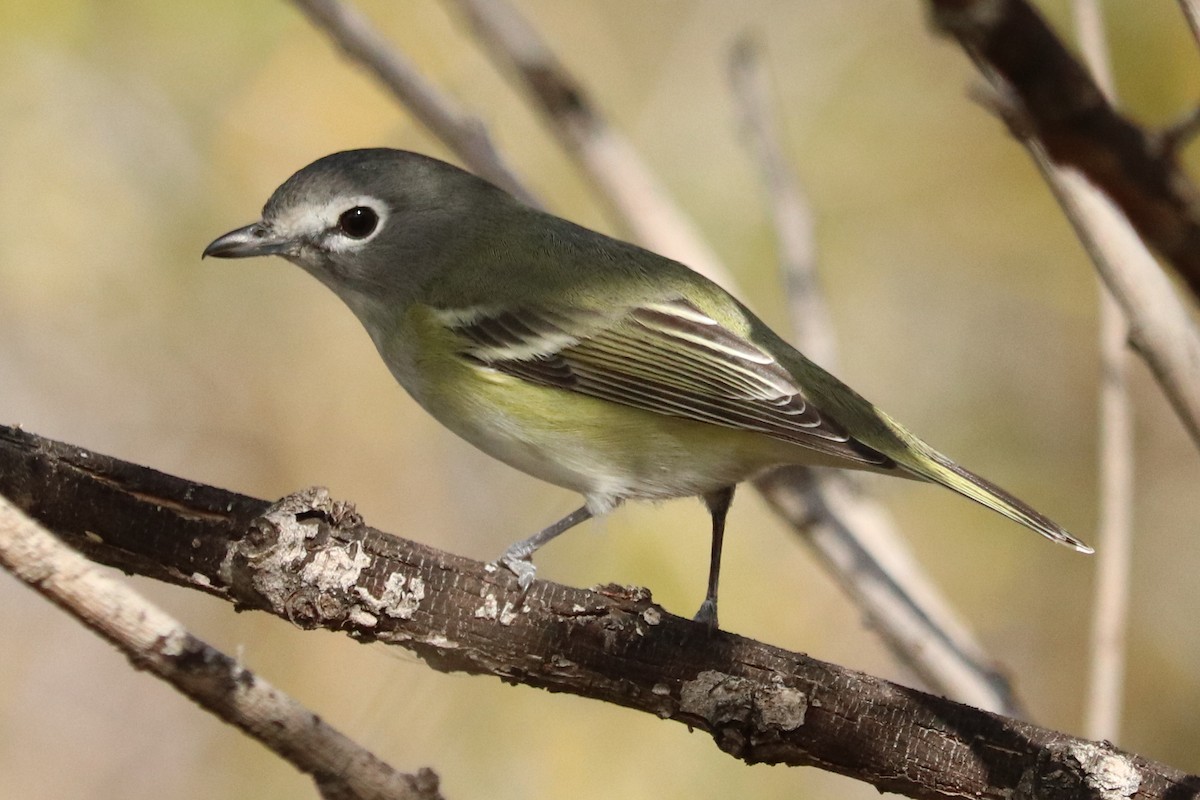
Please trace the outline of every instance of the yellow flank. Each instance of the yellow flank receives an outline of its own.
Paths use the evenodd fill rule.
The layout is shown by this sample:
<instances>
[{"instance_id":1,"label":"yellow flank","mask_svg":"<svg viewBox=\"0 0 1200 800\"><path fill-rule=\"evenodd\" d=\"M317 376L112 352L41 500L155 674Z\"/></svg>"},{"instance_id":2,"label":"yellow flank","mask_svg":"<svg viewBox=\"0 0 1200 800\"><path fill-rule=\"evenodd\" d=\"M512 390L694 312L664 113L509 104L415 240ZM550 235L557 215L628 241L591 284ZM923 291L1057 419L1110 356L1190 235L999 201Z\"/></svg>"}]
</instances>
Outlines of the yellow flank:
<instances>
[{"instance_id":1,"label":"yellow flank","mask_svg":"<svg viewBox=\"0 0 1200 800\"><path fill-rule=\"evenodd\" d=\"M429 413L465 440L506 463L539 478L595 498L604 496L661 499L704 493L745 480L748 476L782 463L836 463L812 451L752 431L738 430L632 408L557 388L541 386L468 361L456 354L462 345L427 306L413 306L405 322L402 338L409 352L418 354L412 364L414 396Z\"/></svg>"}]
</instances>

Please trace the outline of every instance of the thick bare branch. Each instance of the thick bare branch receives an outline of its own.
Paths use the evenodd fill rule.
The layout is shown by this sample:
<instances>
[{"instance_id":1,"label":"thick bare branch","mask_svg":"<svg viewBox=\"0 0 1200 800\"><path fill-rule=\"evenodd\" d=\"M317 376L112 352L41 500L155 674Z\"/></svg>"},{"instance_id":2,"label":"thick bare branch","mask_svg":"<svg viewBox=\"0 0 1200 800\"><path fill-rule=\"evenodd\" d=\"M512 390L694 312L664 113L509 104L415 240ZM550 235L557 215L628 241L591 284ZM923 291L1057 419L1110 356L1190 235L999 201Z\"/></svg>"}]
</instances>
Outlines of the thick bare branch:
<instances>
[{"instance_id":1,"label":"thick bare branch","mask_svg":"<svg viewBox=\"0 0 1200 800\"><path fill-rule=\"evenodd\" d=\"M0 565L121 650L137 668L147 670L225 721L251 735L315 780L321 794L352 800L440 800L437 776L425 769L416 776L402 774L321 720L318 716L229 657L189 633L182 624L64 544L0 495ZM169 536L170 525L157 532ZM121 524L120 519L110 517L110 524Z\"/></svg>"},{"instance_id":2,"label":"thick bare branch","mask_svg":"<svg viewBox=\"0 0 1200 800\"><path fill-rule=\"evenodd\" d=\"M733 635L667 614L642 590L610 586L589 592L538 580L524 599L510 573L367 528L349 506L331 501L323 490L300 493L274 506L10 429L0 427L0 492L92 557L128 570L135 564L156 564L153 575L223 596L241 607L266 610L303 627L325 627L365 641L384 641L410 649L437 670L496 675L509 682L567 692L638 709L710 733L721 749L745 761L817 766L918 798L1039 798L1046 800L1136 796L1141 800L1200 798L1200 778L1116 749L979 710Z\"/></svg>"}]
</instances>

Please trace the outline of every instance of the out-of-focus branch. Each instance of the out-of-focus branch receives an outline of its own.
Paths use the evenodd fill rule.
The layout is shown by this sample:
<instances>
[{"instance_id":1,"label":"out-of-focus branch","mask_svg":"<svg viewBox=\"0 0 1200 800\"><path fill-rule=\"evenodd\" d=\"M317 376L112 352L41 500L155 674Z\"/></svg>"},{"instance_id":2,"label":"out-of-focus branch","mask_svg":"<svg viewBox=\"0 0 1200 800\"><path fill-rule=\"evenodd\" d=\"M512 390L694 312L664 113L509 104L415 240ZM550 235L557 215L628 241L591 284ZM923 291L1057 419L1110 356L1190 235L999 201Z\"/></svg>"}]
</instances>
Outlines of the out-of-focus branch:
<instances>
[{"instance_id":1,"label":"out-of-focus branch","mask_svg":"<svg viewBox=\"0 0 1200 800\"><path fill-rule=\"evenodd\" d=\"M332 501L324 491L305 491L272 505L0 426L0 490L30 515L96 560L122 566L156 564L150 574L221 596L242 608L264 610L299 625L402 646L438 670L497 676L506 681L603 700L708 732L723 751L748 762L817 766L918 798L1029 797L1052 800L1107 797L1172 800L1200 797L1200 778L1117 749L979 710L704 626L666 613L644 591L612 586L591 592L537 580L525 595L509 572L368 528L348 504ZM47 569L34 567L34 581L46 581Z\"/></svg>"},{"instance_id":2,"label":"out-of-focus branch","mask_svg":"<svg viewBox=\"0 0 1200 800\"><path fill-rule=\"evenodd\" d=\"M1154 231L1176 230L1179 240L1188 239L1192 207L1185 200L1194 194L1192 183L1176 169L1173 156L1163 155L1144 133L1111 109L1097 86L1024 0L1004 0L988 5L995 12L980 20L980 6L973 0L930 0L939 23L957 36L992 86L977 98L1005 121L1014 137L1059 170L1056 175L1089 196L1078 204L1105 216L1087 224L1105 252L1119 253L1121 258L1107 259L1092 253L1101 276L1129 321L1129 342L1147 364L1196 446L1200 446L1200 335L1170 283L1146 249L1147 241L1169 257L1169 252L1148 234L1136 235L1133 211L1143 216L1156 210L1160 219ZM1195 259L1200 286L1200 238L1192 252L1181 258L1186 264ZM1096 209L1104 204L1121 210L1115 216ZM1019 85L1008 84L1008 74L1017 73ZM1068 151L1074 142L1080 150L1073 156ZM1052 109L1057 97L1063 108Z\"/></svg>"},{"instance_id":3,"label":"out-of-focus branch","mask_svg":"<svg viewBox=\"0 0 1200 800\"><path fill-rule=\"evenodd\" d=\"M1121 307L1129 324L1129 342L1150 368L1193 440L1200 446L1200 335L1170 283L1120 210L1086 178L1073 170L1058 169L1054 183L1056 192L1065 191L1084 218L1091 237L1100 242L1099 251L1116 254L1112 259L1092 255L1107 286ZM1026 144L1035 154L1041 168L1053 166L1036 141L1026 140Z\"/></svg>"},{"instance_id":4,"label":"out-of-focus branch","mask_svg":"<svg viewBox=\"0 0 1200 800\"><path fill-rule=\"evenodd\" d=\"M505 0L453 0L496 59L512 68L545 114L555 134L574 157L633 238L646 247L688 265L729 290L734 288L734 279L683 212L670 199L668 193L625 136L610 126L588 96L584 88L566 71L539 35Z\"/></svg>"},{"instance_id":5,"label":"out-of-focus branch","mask_svg":"<svg viewBox=\"0 0 1200 800\"><path fill-rule=\"evenodd\" d=\"M754 483L771 505L817 551L820 558L900 660L930 688L978 706L1019 715L1020 711L1006 678L982 657L981 649L923 573L892 526L877 524L886 517L848 488L846 477L820 477L803 468L780 471ZM494 56L513 71L546 114L563 142L643 244L682 259L701 258L693 265L731 288L733 280L625 139L615 132L534 29L505 0L455 0ZM810 278L808 302L820 302ZM812 262L798 250L804 243L796 236L794 253ZM821 311L810 322L824 326ZM792 204L787 213L792 214L803 207ZM815 336L833 337L830 328Z\"/></svg>"},{"instance_id":6,"label":"out-of-focus branch","mask_svg":"<svg viewBox=\"0 0 1200 800\"><path fill-rule=\"evenodd\" d=\"M1092 738L1116 741L1119 737L1122 705L1133 537L1133 430L1132 409L1126 381L1127 367L1128 326L1125 315L1106 288L1100 299L1101 377L1100 440L1098 449L1100 506L1098 517L1089 681L1085 706L1084 731Z\"/></svg>"},{"instance_id":7,"label":"out-of-focus branch","mask_svg":"<svg viewBox=\"0 0 1200 800\"><path fill-rule=\"evenodd\" d=\"M730 69L734 97L739 108L747 140L757 158L769 197L780 264L785 277L791 324L796 344L808 358L828 369L835 369L837 360L837 343L831 316L822 293L818 276L813 219L810 204L785 155L771 91L769 76L757 44L747 36L738 40L732 51Z\"/></svg>"},{"instance_id":8,"label":"out-of-focus branch","mask_svg":"<svg viewBox=\"0 0 1200 800\"><path fill-rule=\"evenodd\" d=\"M1194 38L1200 45L1200 0L1179 0L1179 4L1184 14Z\"/></svg>"},{"instance_id":9,"label":"out-of-focus branch","mask_svg":"<svg viewBox=\"0 0 1200 800\"><path fill-rule=\"evenodd\" d=\"M928 580L885 509L860 491L848 473L795 468L777 471L757 480L756 485L778 513L794 523L840 586L866 614L869 624L887 641L891 650L919 677L934 674L942 690L966 703L1020 717L1023 712L1006 676L992 664L962 620ZM805 195L784 153L765 65L753 42L744 38L734 48L730 62L733 90L751 149L756 154L770 198L781 263L785 272L796 344L812 359L832 370L836 360L836 339L817 273L812 218ZM937 624L928 624L930 613Z\"/></svg>"},{"instance_id":10,"label":"out-of-focus branch","mask_svg":"<svg viewBox=\"0 0 1200 800\"><path fill-rule=\"evenodd\" d=\"M502 160L482 122L458 106L456 102L433 86L412 63L388 43L355 8L335 0L292 0L309 18L315 26L325 32L344 52L349 59L367 69L432 132L444 141L470 169L530 205L539 205L536 199Z\"/></svg>"},{"instance_id":11,"label":"out-of-focus branch","mask_svg":"<svg viewBox=\"0 0 1200 800\"><path fill-rule=\"evenodd\" d=\"M1101 382L1099 457L1100 491L1097 568L1094 592L1089 683L1085 708L1085 729L1090 737L1112 740L1118 739L1122 704L1132 545L1133 467L1133 421L1127 382L1128 324L1118 304L1102 283L1099 298ZM1073 5L1077 37L1090 70L1109 102L1115 104L1115 85L1110 64L1102 14L1096 0L1075 0ZM1103 244L1090 234L1092 253ZM1106 256L1112 262L1117 253ZM1078 230L1082 221L1074 223Z\"/></svg>"},{"instance_id":12,"label":"out-of-focus branch","mask_svg":"<svg viewBox=\"0 0 1200 800\"><path fill-rule=\"evenodd\" d=\"M799 535L808 543L833 579L861 610L868 625L874 629L900 663L927 685L935 685L939 692L979 708L1002 709L1004 714L1020 718L1026 714L1006 674L989 658L901 540L893 519L879 503L864 495L850 476L838 472L789 467L771 471L753 482L772 509L791 524Z\"/></svg>"},{"instance_id":13,"label":"out-of-focus branch","mask_svg":"<svg viewBox=\"0 0 1200 800\"><path fill-rule=\"evenodd\" d=\"M1091 76L1026 0L928 0L936 25L956 38L973 60L1003 78L1022 105L1031 132L1056 166L1076 169L1115 203L1146 242L1177 270L1194 294L1200 296L1200 192L1178 165L1175 151L1113 109Z\"/></svg>"},{"instance_id":14,"label":"out-of-focus branch","mask_svg":"<svg viewBox=\"0 0 1200 800\"><path fill-rule=\"evenodd\" d=\"M176 620L69 547L0 495L0 565L122 651L136 667L149 671L220 718L252 736L315 780L322 795L347 800L440 800L437 775L425 769L416 776L402 774L336 730L299 703L219 651L193 636Z\"/></svg>"}]
</instances>

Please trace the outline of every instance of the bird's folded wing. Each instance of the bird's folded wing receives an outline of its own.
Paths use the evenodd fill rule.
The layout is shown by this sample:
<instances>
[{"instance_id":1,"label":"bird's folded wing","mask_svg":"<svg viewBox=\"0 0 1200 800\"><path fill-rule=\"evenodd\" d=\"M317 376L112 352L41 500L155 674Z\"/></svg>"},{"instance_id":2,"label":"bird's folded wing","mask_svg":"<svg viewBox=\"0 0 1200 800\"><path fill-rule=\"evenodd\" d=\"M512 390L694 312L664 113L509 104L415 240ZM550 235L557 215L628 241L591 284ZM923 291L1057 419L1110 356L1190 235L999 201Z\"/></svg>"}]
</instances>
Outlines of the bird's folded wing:
<instances>
[{"instance_id":1,"label":"bird's folded wing","mask_svg":"<svg viewBox=\"0 0 1200 800\"><path fill-rule=\"evenodd\" d=\"M683 299L674 299L625 309L611 314L572 308L530 307L493 312L482 309L444 313L441 320L463 338L462 354L478 364L539 385L553 387L656 413L760 433L860 463L887 468L895 465L889 458L854 439L843 427L811 404L794 377L764 349L724 327Z\"/></svg>"}]
</instances>

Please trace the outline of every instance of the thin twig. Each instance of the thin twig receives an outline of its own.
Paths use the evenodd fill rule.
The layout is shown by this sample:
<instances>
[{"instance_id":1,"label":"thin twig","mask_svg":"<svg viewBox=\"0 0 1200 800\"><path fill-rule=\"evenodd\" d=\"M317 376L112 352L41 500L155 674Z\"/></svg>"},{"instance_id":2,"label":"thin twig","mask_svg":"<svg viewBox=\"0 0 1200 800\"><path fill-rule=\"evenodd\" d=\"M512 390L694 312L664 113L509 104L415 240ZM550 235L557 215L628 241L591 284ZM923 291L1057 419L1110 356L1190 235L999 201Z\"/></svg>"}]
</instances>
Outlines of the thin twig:
<instances>
[{"instance_id":1,"label":"thin twig","mask_svg":"<svg viewBox=\"0 0 1200 800\"><path fill-rule=\"evenodd\" d=\"M1100 438L1098 452L1100 505L1097 532L1097 550L1090 652L1090 671L1085 710L1084 732L1092 738L1118 741L1122 708L1133 535L1133 435L1132 412L1126 379L1127 370L1128 322L1120 307L1105 287L1100 297L1101 381Z\"/></svg>"},{"instance_id":2,"label":"thin twig","mask_svg":"<svg viewBox=\"0 0 1200 800\"><path fill-rule=\"evenodd\" d=\"M385 87L431 131L441 138L470 169L530 205L538 206L538 201L501 159L481 121L464 110L425 79L413 64L388 43L371 25L367 18L351 6L332 0L292 0L309 18L315 27L327 33L349 59L371 71Z\"/></svg>"},{"instance_id":3,"label":"thin twig","mask_svg":"<svg viewBox=\"0 0 1200 800\"><path fill-rule=\"evenodd\" d=\"M1091 636L1089 683L1085 708L1085 730L1090 737L1116 740L1119 735L1122 704L1132 547L1133 421L1127 382L1128 364L1128 324L1118 304L1101 281L1099 299L1101 381L1098 456L1100 495L1097 566ZM1075 0L1073 5L1077 37L1089 69L1110 104L1115 104L1116 96L1101 10L1095 0ZM1107 261L1113 261L1117 254L1108 254Z\"/></svg>"},{"instance_id":4,"label":"thin twig","mask_svg":"<svg viewBox=\"0 0 1200 800\"><path fill-rule=\"evenodd\" d=\"M1073 169L1054 168L1052 185L1057 194L1065 192L1075 214L1081 215L1081 224L1088 232L1084 242L1106 285L1122 309L1129 324L1130 344L1147 364L1194 441L1200 446L1200 334L1167 278L1121 212L1094 185ZM1037 141L1027 140L1026 144L1045 173L1052 165ZM1096 253L1087 239L1095 240ZM1110 258L1103 253L1117 254Z\"/></svg>"},{"instance_id":5,"label":"thin twig","mask_svg":"<svg viewBox=\"0 0 1200 800\"><path fill-rule=\"evenodd\" d=\"M1196 137L1200 132L1200 105L1191 109L1156 134L1156 145L1164 153L1176 158L1180 150Z\"/></svg>"},{"instance_id":6,"label":"thin twig","mask_svg":"<svg viewBox=\"0 0 1200 800\"><path fill-rule=\"evenodd\" d=\"M1003 77L1010 92L1019 100L1042 148L1055 165L1077 169L1109 196L1147 243L1175 268L1196 297L1200 298L1200 190L1181 168L1172 150L1161 147L1155 135L1122 115L1108 102L1094 80L1028 0L929 0L935 24L956 38L970 57L979 65Z\"/></svg>"},{"instance_id":7,"label":"thin twig","mask_svg":"<svg viewBox=\"0 0 1200 800\"><path fill-rule=\"evenodd\" d=\"M877 502L862 493L849 474L790 466L767 473L753 482L773 509L794 526L835 581L862 612L865 620L902 664L927 685L937 685L937 691L972 706L1000 711L1009 716L1023 718L1027 715L1006 674L985 653L969 629L930 580L901 537L890 514Z\"/></svg>"},{"instance_id":8,"label":"thin twig","mask_svg":"<svg viewBox=\"0 0 1200 800\"><path fill-rule=\"evenodd\" d=\"M574 157L633 238L650 249L680 261L728 289L734 289L734 279L685 214L671 200L668 192L625 136L611 127L587 96L583 87L569 75L537 32L504 0L453 0L496 59L512 67L546 114L555 134Z\"/></svg>"},{"instance_id":9,"label":"thin twig","mask_svg":"<svg viewBox=\"0 0 1200 800\"><path fill-rule=\"evenodd\" d=\"M1200 0L1179 0L1179 4L1184 14L1194 38L1200 45Z\"/></svg>"},{"instance_id":10,"label":"thin twig","mask_svg":"<svg viewBox=\"0 0 1200 800\"><path fill-rule=\"evenodd\" d=\"M757 44L747 35L738 40L731 53L730 72L733 89L750 146L756 155L769 196L780 264L785 277L792 329L796 344L808 358L828 369L834 369L837 361L837 343L831 316L824 300L817 271L813 217L808 198L789 165L780 140L779 124L771 96L769 76Z\"/></svg>"},{"instance_id":11,"label":"thin twig","mask_svg":"<svg viewBox=\"0 0 1200 800\"><path fill-rule=\"evenodd\" d=\"M1084 188L1072 202L1101 216L1086 223L1092 237L1105 243L1098 249L1120 254L1109 261L1093 253L1085 238L1083 242L1106 285L1124 313L1129 325L1129 343L1151 372L1193 443L1200 448L1200 332L1172 285L1122 211L1084 175L1073 168L1057 166L1042 147L1039 131L1019 98L1014 95L1004 78L984 61L975 62L988 82L987 86L973 86L971 98L1003 120L1014 137L1028 148L1058 196L1060 181ZM1047 168L1054 167L1059 178L1051 182Z\"/></svg>"},{"instance_id":12,"label":"thin twig","mask_svg":"<svg viewBox=\"0 0 1200 800\"><path fill-rule=\"evenodd\" d=\"M1200 339L1172 287L1122 212L1110 202L1106 195L1073 169L1056 167L1035 139L1024 139L1026 145L1100 273L1126 321L1133 321L1129 336L1136 350L1146 359L1164 386L1200 386ZM1104 729L1115 735L1121 700L1120 680L1127 599L1131 537L1118 531L1128 527L1131 510L1131 458L1120 459L1108 465L1102 477L1103 498L1101 544L1102 559L1097 571L1097 608L1093 633L1095 651L1106 650L1105 656L1094 655L1092 684L1089 693L1088 731ZM1124 438L1132 434L1117 427L1108 432L1110 436ZM1170 372L1159 374L1166 356L1171 358ZM1128 449L1129 443L1120 443L1115 449ZM1106 372L1102 380L1109 381L1112 374ZM1113 410L1103 409L1106 419Z\"/></svg>"},{"instance_id":13,"label":"thin twig","mask_svg":"<svg viewBox=\"0 0 1200 800\"><path fill-rule=\"evenodd\" d=\"M437 775L426 769L415 776L400 773L291 698L232 659L189 633L182 624L66 545L0 495L0 564L123 652L137 668L151 672L223 720L243 730L315 780L322 795L355 800L440 800Z\"/></svg>"}]
</instances>

